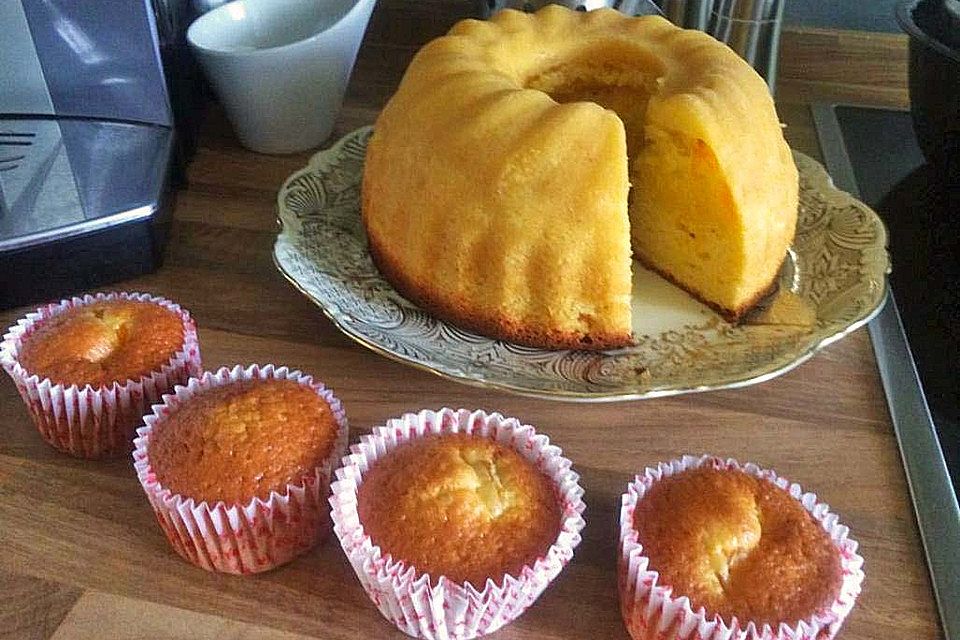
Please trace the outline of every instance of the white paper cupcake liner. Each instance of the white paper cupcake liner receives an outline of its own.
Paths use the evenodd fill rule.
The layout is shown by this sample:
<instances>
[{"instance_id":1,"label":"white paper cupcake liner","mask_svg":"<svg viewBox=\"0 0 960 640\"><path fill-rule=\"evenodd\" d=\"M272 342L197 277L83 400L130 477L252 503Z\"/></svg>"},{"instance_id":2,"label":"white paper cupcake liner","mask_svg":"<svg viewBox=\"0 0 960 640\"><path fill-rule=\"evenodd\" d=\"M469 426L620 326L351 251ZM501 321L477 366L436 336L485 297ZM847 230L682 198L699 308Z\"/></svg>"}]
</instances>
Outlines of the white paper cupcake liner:
<instances>
[{"instance_id":1,"label":"white paper cupcake liner","mask_svg":"<svg viewBox=\"0 0 960 640\"><path fill-rule=\"evenodd\" d=\"M296 370L270 365L251 365L245 369L238 365L231 369L224 367L214 372L205 372L201 378L191 378L186 386L177 386L173 395L164 395L162 404L152 406L152 414L145 417L145 426L138 429L133 456L138 477L163 531L173 548L186 560L207 570L236 574L258 573L277 567L308 551L326 537L330 530L329 509L325 503L333 469L345 452L348 438L348 424L341 402L322 384ZM174 493L159 482L151 466L148 450L151 435L178 406L205 389L238 381L253 379L291 380L310 387L329 405L338 426L337 438L330 455L298 484L289 484L281 491L274 491L265 499L255 497L246 503L196 502L189 497Z\"/></svg>"},{"instance_id":2,"label":"white paper cupcake liner","mask_svg":"<svg viewBox=\"0 0 960 640\"><path fill-rule=\"evenodd\" d=\"M840 524L836 515L812 493L804 493L798 485L789 482L772 471L763 469L752 463L742 465L733 459L722 459L707 455L699 457L689 456L647 469L630 483L621 501L620 526L619 586L623 619L632 638L641 640L826 640L834 637L854 605L863 581L863 558L857 554L857 543L848 536L848 528ZM781 623L775 630L768 623L758 627L753 621L740 621L734 618L727 623L717 615L709 616L702 607L694 611L688 598L673 595L670 587L657 584L659 574L650 568L633 522L636 505L653 484L665 477L700 466L710 466L720 469L736 469L773 483L790 493L823 527L835 545L841 560L842 582L837 598L828 606L804 620L791 624Z\"/></svg>"},{"instance_id":3,"label":"white paper cupcake liner","mask_svg":"<svg viewBox=\"0 0 960 640\"><path fill-rule=\"evenodd\" d=\"M353 446L337 472L330 499L335 532L364 589L385 618L406 634L429 639L470 638L490 633L516 618L531 605L571 559L585 523L582 514L585 508L578 475L571 470L571 463L546 436L536 434L533 428L499 414L444 408L438 411L423 411L391 420ZM365 473L375 461L402 443L426 435L458 432L479 435L514 448L555 482L562 505L562 527L557 539L544 556L522 569L519 575L506 575L499 584L490 579L479 589L468 583L456 583L442 576L433 578L385 554L366 534L358 516L357 495Z\"/></svg>"},{"instance_id":4,"label":"white paper cupcake liner","mask_svg":"<svg viewBox=\"0 0 960 640\"><path fill-rule=\"evenodd\" d=\"M172 392L174 385L184 383L202 370L195 323L186 310L166 299L142 293L101 293L74 298L45 306L21 319L7 331L0 346L0 364L13 380L43 439L60 451L82 458L96 458L129 454L134 432L151 405L158 402L163 394ZM183 321L184 344L160 369L138 379L98 387L56 384L26 370L19 362L20 350L25 340L48 319L76 306L118 299L151 302L177 313Z\"/></svg>"}]
</instances>

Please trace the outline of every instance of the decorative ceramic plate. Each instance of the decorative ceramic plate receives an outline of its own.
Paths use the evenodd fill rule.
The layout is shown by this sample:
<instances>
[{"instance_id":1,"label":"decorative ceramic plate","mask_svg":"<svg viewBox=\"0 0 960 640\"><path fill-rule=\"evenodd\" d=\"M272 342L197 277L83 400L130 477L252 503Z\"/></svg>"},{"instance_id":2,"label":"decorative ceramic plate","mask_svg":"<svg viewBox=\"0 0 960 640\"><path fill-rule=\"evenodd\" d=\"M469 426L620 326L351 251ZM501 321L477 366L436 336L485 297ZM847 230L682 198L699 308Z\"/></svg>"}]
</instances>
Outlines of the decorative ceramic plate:
<instances>
[{"instance_id":1,"label":"decorative ceramic plate","mask_svg":"<svg viewBox=\"0 0 960 640\"><path fill-rule=\"evenodd\" d=\"M886 275L889 271L885 228L876 214L851 196L834 188L822 166L807 156L795 153L801 181L799 218L796 237L780 275L780 289L741 325L732 325L672 285L634 263L634 346L600 352L528 348L470 333L431 316L398 294L380 274L369 257L359 209L359 191L365 150L372 128L354 131L330 149L316 154L305 168L290 176L277 196L281 229L274 248L275 262L283 274L322 310L345 334L378 353L462 382L546 398L586 401L628 400L735 387L763 381L793 368L830 343L864 324L877 312L886 295Z\"/></svg>"}]
</instances>

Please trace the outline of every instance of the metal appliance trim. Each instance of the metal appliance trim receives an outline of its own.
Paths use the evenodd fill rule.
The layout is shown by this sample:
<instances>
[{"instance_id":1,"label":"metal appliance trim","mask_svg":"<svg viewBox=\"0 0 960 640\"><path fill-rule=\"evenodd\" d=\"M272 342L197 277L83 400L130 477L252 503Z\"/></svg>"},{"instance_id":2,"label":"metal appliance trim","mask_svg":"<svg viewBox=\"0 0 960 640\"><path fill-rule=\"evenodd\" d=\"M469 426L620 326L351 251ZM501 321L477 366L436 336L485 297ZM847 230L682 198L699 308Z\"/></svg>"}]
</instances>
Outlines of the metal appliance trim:
<instances>
[{"instance_id":1,"label":"metal appliance trim","mask_svg":"<svg viewBox=\"0 0 960 640\"><path fill-rule=\"evenodd\" d=\"M0 239L0 251L11 251L26 248L53 239L58 241L97 231L109 227L148 218L158 210L158 204L150 204L61 227L46 230L32 234L6 239Z\"/></svg>"},{"instance_id":2,"label":"metal appliance trim","mask_svg":"<svg viewBox=\"0 0 960 640\"><path fill-rule=\"evenodd\" d=\"M946 640L960 640L960 554L960 507L953 489L942 451L892 291L880 314L868 326L905 472L942 626ZM814 122L826 166L837 186L859 197L859 189L833 104L814 104L812 108Z\"/></svg>"}]
</instances>

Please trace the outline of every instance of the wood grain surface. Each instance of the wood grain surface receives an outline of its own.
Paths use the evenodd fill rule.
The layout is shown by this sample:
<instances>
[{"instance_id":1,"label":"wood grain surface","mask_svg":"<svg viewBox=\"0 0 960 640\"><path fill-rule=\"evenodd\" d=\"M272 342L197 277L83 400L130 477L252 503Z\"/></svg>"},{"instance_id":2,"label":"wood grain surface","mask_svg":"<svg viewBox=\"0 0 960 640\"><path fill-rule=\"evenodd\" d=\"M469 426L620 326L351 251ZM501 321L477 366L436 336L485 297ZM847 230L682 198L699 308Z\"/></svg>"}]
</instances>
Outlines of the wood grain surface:
<instances>
[{"instance_id":1,"label":"wood grain surface","mask_svg":"<svg viewBox=\"0 0 960 640\"><path fill-rule=\"evenodd\" d=\"M615 574L618 500L629 478L642 467L686 453L709 452L771 467L827 501L851 528L866 561L864 591L840 636L845 640L880 638L934 639L941 635L904 477L867 332L860 330L786 375L745 389L631 403L575 405L528 399L462 386L381 358L348 340L282 278L272 264L276 191L285 177L304 164L309 154L281 157L259 156L240 148L219 110L213 107L204 125L199 150L189 170L189 185L179 194L165 265L157 272L110 288L154 292L182 303L197 319L205 367L251 362L287 364L317 375L343 399L355 438L388 418L410 410L445 406L489 409L518 417L548 434L574 462L586 492L588 524L574 560L531 609L494 638L627 638L618 611ZM42 443L9 379L0 382L0 593L0 639L139 638L402 638L368 602L334 538L286 567L252 577L218 576L189 565L172 552L156 523L128 459L96 462L73 460ZM420 2L381 2L373 18L334 137L372 122L418 44L444 31L470 8L468 4L425 0ZM801 104L780 104L791 144L810 155L818 155L808 109ZM29 309L0 311L0 326L7 327Z\"/></svg>"},{"instance_id":2,"label":"wood grain surface","mask_svg":"<svg viewBox=\"0 0 960 640\"><path fill-rule=\"evenodd\" d=\"M874 106L903 110L909 109L908 74L909 61L907 36L902 34L791 27L785 27L781 37L777 87L777 95L782 99L797 101L819 101L841 103L868 103Z\"/></svg>"}]
</instances>

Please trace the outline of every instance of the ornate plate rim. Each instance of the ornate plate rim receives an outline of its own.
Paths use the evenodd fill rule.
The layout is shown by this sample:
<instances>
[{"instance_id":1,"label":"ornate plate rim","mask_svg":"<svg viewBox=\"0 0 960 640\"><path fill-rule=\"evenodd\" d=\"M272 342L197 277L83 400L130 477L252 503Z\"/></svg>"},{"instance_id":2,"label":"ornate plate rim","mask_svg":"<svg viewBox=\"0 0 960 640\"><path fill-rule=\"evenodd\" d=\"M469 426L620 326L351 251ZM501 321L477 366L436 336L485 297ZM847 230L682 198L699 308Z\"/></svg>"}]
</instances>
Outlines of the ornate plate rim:
<instances>
[{"instance_id":1,"label":"ornate plate rim","mask_svg":"<svg viewBox=\"0 0 960 640\"><path fill-rule=\"evenodd\" d=\"M349 142L372 131L373 126L364 126L348 133L331 146L314 154L306 165L289 176L280 187L277 197L277 221L280 228L272 253L272 259L277 269L294 288L316 305L339 331L357 343L386 358L468 386L509 392L520 396L558 401L590 403L624 402L740 388L764 382L780 376L796 368L830 345L864 326L880 312L888 296L891 265L888 247L889 234L885 223L872 209L848 193L838 189L825 169L818 161L796 150L791 151L806 162L814 169L809 176L818 190L839 198L870 214L878 229L877 245L882 246L886 260L882 281L872 302L866 306L866 310L843 327L814 341L789 362L756 375L748 375L720 383L652 389L633 392L591 392L531 389L504 381L443 369L395 352L356 333L347 322L321 300L310 293L283 264L279 254L280 245L293 235L284 218L284 196L290 184L302 176L311 172L317 164L328 156L334 156Z\"/></svg>"}]
</instances>

